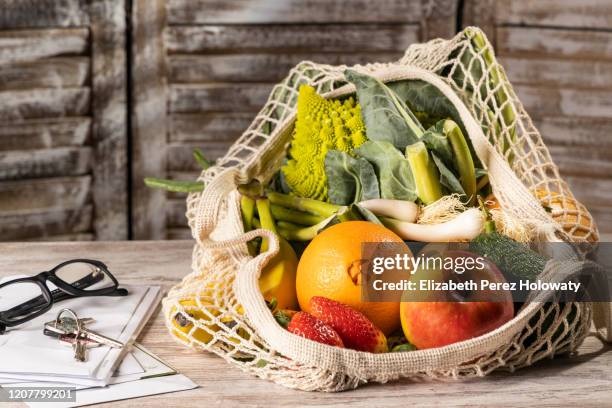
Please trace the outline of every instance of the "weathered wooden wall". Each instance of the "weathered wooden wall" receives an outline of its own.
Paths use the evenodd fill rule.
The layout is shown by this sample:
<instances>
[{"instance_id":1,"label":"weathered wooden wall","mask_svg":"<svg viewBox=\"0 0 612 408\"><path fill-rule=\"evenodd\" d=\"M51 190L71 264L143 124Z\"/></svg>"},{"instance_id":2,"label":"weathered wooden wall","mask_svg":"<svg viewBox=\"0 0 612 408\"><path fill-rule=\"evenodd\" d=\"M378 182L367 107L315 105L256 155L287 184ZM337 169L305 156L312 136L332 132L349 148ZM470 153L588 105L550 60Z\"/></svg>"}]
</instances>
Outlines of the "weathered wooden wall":
<instances>
[{"instance_id":1,"label":"weathered wooden wall","mask_svg":"<svg viewBox=\"0 0 612 408\"><path fill-rule=\"evenodd\" d=\"M462 10L457 11L458 0L232 0L131 0L131 15L126 15L127 0L0 0L0 240L49 239L123 239L128 237L128 210L131 214L133 239L187 238L191 235L186 227L184 195L149 190L141 183L144 176L194 179L199 173L190 152L197 146L211 159L220 156L247 126L273 87L296 62L306 59L333 64L396 60L410 43L454 34L458 12L465 25L481 25L491 38L512 82L546 139L552 153L579 198L592 210L603 231L612 231L612 138L612 2L603 0L464 0ZM132 60L128 67L126 46L131 48ZM128 133L131 138L132 157L128 157ZM127 115L131 116L131 129L127 129ZM132 88L125 88L129 73ZM129 92L132 105L125 103Z\"/></svg>"},{"instance_id":2,"label":"weathered wooden wall","mask_svg":"<svg viewBox=\"0 0 612 408\"><path fill-rule=\"evenodd\" d=\"M265 101L273 85L284 77L290 68L305 59L332 64L350 64L398 59L411 43L441 36L452 37L456 28L456 0L437 1L438 7L431 9L428 1L414 0L287 0L283 1L241 0L229 2L221 0L134 0L134 49L133 94L135 103L132 109L135 158L133 168L134 183L133 216L134 238L176 238L191 237L186 227L184 195L152 192L137 184L145 175L183 179L195 179L199 171L191 155L192 149L199 146L210 159L219 158L247 126Z\"/></svg>"},{"instance_id":3,"label":"weathered wooden wall","mask_svg":"<svg viewBox=\"0 0 612 408\"><path fill-rule=\"evenodd\" d=\"M576 195L592 212L600 229L605 232L612 232L612 0L466 0L463 21L465 25L479 25L484 29L496 48L496 52L525 107L542 133L554 159Z\"/></svg>"},{"instance_id":4,"label":"weathered wooden wall","mask_svg":"<svg viewBox=\"0 0 612 408\"><path fill-rule=\"evenodd\" d=\"M125 22L124 0L0 0L0 241L42 239L55 240L124 239L128 237L127 212L127 170Z\"/></svg>"}]
</instances>

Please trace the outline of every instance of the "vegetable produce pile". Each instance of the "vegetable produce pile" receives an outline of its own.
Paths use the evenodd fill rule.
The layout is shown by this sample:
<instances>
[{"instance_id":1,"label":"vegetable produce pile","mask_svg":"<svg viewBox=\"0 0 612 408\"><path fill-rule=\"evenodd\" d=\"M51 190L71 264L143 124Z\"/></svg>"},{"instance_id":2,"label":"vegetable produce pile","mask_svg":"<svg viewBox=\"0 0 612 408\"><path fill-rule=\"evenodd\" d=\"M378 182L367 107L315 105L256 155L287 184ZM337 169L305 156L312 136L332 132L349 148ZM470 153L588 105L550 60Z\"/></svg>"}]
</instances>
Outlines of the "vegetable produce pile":
<instances>
[{"instance_id":1,"label":"vegetable produce pile","mask_svg":"<svg viewBox=\"0 0 612 408\"><path fill-rule=\"evenodd\" d=\"M347 69L344 77L357 88L355 94L341 99L326 100L308 85L300 86L295 124L286 160L267 186L253 182L240 188L244 231L262 228L274 232L280 240L280 250L261 272L259 287L278 323L292 333L324 344L371 352L405 351L442 346L481 335L500 326L512 318L517 308L510 294L501 302L364 302L361 298L361 243L368 242L470 242L470 254L492 256L501 270L491 262L484 272L494 281L505 282L505 269L512 269L496 247L503 248L504 253L531 265L521 271L533 278L541 270L543 261L522 244L496 231L508 231L498 217L492 222L491 213L498 212L486 172L476 156L454 106L432 85L417 80L404 80L386 84L364 73ZM202 183L146 179L147 185L175 191L197 192L205 189ZM269 246L267 239L256 239L247 244L251 255L266 252ZM191 328L178 312L174 322L185 334ZM210 165L201 152L193 154L204 170ZM197 310L189 317L198 318Z\"/></svg>"}]
</instances>

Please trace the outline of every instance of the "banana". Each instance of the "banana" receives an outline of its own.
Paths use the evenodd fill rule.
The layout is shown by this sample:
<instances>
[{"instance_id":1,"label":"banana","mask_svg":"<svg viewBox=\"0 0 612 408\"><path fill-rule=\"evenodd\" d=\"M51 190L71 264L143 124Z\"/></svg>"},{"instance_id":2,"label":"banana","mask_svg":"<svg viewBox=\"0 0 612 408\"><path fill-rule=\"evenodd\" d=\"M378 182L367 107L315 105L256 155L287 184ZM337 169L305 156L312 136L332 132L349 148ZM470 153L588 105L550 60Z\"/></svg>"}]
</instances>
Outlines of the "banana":
<instances>
[{"instance_id":1,"label":"banana","mask_svg":"<svg viewBox=\"0 0 612 408\"><path fill-rule=\"evenodd\" d=\"M175 329L173 333L183 341L189 342L188 335L194 327L192 320L199 322L208 328L210 332L204 329L197 327L191 334L194 339L204 344L208 344L213 338L212 332L220 330L219 326L212 323L210 314L217 317L220 313L211 308L207 314L198 304L195 299L184 299L179 302L184 311L180 311L174 306L171 313L172 317L172 323ZM203 306L211 305L210 302L200 301Z\"/></svg>"},{"instance_id":2,"label":"banana","mask_svg":"<svg viewBox=\"0 0 612 408\"><path fill-rule=\"evenodd\" d=\"M279 309L297 309L298 305L296 289L295 285L298 260L294 250L288 242L278 235L270 209L270 203L268 199L261 198L256 200L256 206L260 217L261 227L275 233L279 240L279 252L265 267L260 275L259 284L260 289L266 300L270 301L275 297ZM265 252L268 248L269 243L264 239L261 245L261 252Z\"/></svg>"},{"instance_id":3,"label":"banana","mask_svg":"<svg viewBox=\"0 0 612 408\"><path fill-rule=\"evenodd\" d=\"M259 287L265 299L270 301L275 297L278 309L298 309L298 303L295 285L298 260L294 250L287 241L279 236L280 244L279 253L275 256L263 270L259 279Z\"/></svg>"}]
</instances>

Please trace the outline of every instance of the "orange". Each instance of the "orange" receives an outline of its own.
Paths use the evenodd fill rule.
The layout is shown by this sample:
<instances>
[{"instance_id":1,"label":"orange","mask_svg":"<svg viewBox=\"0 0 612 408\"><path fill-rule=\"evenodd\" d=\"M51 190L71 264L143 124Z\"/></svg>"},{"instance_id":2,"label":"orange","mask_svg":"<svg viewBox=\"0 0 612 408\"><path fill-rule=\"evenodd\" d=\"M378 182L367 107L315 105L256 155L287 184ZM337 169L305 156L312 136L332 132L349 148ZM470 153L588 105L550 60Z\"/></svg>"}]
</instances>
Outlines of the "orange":
<instances>
[{"instance_id":1,"label":"orange","mask_svg":"<svg viewBox=\"0 0 612 408\"><path fill-rule=\"evenodd\" d=\"M338 224L326 229L314 238L305 250L298 264L296 280L297 297L302 311L310 312L310 299L314 296L322 296L342 303L352 307L362 313L387 335L400 328L399 302L361 302L361 245L365 242L393 242L402 243L410 257L410 251L401 238L385 227L367 221L351 221Z\"/></svg>"},{"instance_id":2,"label":"orange","mask_svg":"<svg viewBox=\"0 0 612 408\"><path fill-rule=\"evenodd\" d=\"M484 202L487 209L489 210L496 209L500 209L500 205L493 193L491 193L486 197Z\"/></svg>"}]
</instances>

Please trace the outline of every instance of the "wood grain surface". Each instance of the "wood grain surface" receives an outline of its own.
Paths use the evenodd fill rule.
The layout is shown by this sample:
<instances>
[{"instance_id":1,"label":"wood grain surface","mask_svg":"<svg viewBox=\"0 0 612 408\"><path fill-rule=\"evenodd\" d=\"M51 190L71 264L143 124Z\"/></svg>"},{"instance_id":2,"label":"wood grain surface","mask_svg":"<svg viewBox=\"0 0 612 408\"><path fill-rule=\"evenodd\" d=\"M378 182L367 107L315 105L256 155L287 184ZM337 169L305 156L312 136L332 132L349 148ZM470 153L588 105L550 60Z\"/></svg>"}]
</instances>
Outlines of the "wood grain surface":
<instances>
[{"instance_id":1,"label":"wood grain surface","mask_svg":"<svg viewBox=\"0 0 612 408\"><path fill-rule=\"evenodd\" d=\"M0 152L0 180L9 180L56 176L81 175L91 170L91 147L58 147L60 148L25 150L15 150L8 152Z\"/></svg>"},{"instance_id":2,"label":"wood grain surface","mask_svg":"<svg viewBox=\"0 0 612 408\"><path fill-rule=\"evenodd\" d=\"M3 203L3 213L30 211L42 209L65 208L70 208L79 207L85 205L89 198L91 186L91 176L89 175L74 177L64 177L42 178L31 180L24 180L8 181L0 184L0 199Z\"/></svg>"},{"instance_id":3,"label":"wood grain surface","mask_svg":"<svg viewBox=\"0 0 612 408\"><path fill-rule=\"evenodd\" d=\"M90 136L91 124L91 118L87 117L74 117L70 118L36 119L21 121L18 123L0 124L0 150L38 149L71 146L81 146L87 143Z\"/></svg>"},{"instance_id":4,"label":"wood grain surface","mask_svg":"<svg viewBox=\"0 0 612 408\"><path fill-rule=\"evenodd\" d=\"M169 142L183 142L198 141L202 142L229 141L235 140L250 124L253 118L253 114L249 112L226 112L228 113L177 114L171 115L169 126Z\"/></svg>"},{"instance_id":5,"label":"wood grain surface","mask_svg":"<svg viewBox=\"0 0 612 408\"><path fill-rule=\"evenodd\" d=\"M175 199L174 195L145 190L140 181L145 176L172 178L177 172L198 174L198 168L192 157L192 148L200 148L208 159L220 158L247 127L266 101L273 86L284 78L292 67L305 60L336 65L397 61L411 44L440 36L448 38L455 33L458 1L384 0L375 1L353 0L296 0L278 1L256 0L166 0L144 1L134 0L133 5L133 90L132 120L134 161L132 168L133 182L132 214L134 237L138 239L153 239L185 237L190 234L176 223L183 218L177 205L170 203L170 209L164 208L165 199Z\"/></svg>"},{"instance_id":6,"label":"wood grain surface","mask_svg":"<svg viewBox=\"0 0 612 408\"><path fill-rule=\"evenodd\" d=\"M594 60L612 60L612 31L594 30L582 30L559 28L535 27L509 27L499 26L497 30L497 45L496 50L499 55L509 54L526 56L563 58L562 57L580 60L587 58Z\"/></svg>"},{"instance_id":7,"label":"wood grain surface","mask_svg":"<svg viewBox=\"0 0 612 408\"><path fill-rule=\"evenodd\" d=\"M90 203L84 206L72 208L50 208L31 210L7 212L3 213L0 217L0 222L2 225L2 239L9 241L17 241L26 240L34 237L40 239L49 238L57 235L87 232L90 230L93 214L93 207Z\"/></svg>"},{"instance_id":8,"label":"wood grain surface","mask_svg":"<svg viewBox=\"0 0 612 408\"><path fill-rule=\"evenodd\" d=\"M82 28L77 28L63 29L54 28L50 29L12 30L0 32L0 62L4 64L12 62L31 61L42 58L64 55L77 55L84 54L88 49L89 30Z\"/></svg>"},{"instance_id":9,"label":"wood grain surface","mask_svg":"<svg viewBox=\"0 0 612 408\"><path fill-rule=\"evenodd\" d=\"M168 20L171 24L242 23L301 23L305 22L314 23L355 23L388 22L418 22L425 15L421 0L378 0L374 2L369 0L347 0L343 1L331 0L288 0L284 1L254 0L236 0L229 2L222 0L167 0Z\"/></svg>"},{"instance_id":10,"label":"wood grain surface","mask_svg":"<svg viewBox=\"0 0 612 408\"><path fill-rule=\"evenodd\" d=\"M228 407L337 407L344 406L369 408L376 407L464 407L485 406L508 407L528 406L557 407L606 407L612 399L612 358L611 347L604 345L594 337L587 338L577 355L539 362L535 366L520 370L512 374L499 372L484 378L458 381L400 381L382 385L372 384L355 390L335 394L294 391L244 373L212 354L192 351L174 342L165 329L162 316L158 313L145 328L138 341L201 386L189 391L109 403L102 406L142 407L192 407L197 408L217 406ZM121 283L141 283L162 285L166 291L190 271L192 245L190 241L149 242L104 243L0 243L0 277L15 274L33 274L49 268L64 260L79 257L91 257L106 262Z\"/></svg>"},{"instance_id":11,"label":"wood grain surface","mask_svg":"<svg viewBox=\"0 0 612 408\"><path fill-rule=\"evenodd\" d=\"M609 29L612 25L612 3L606 0L515 0L513 1L499 1L496 12L498 20L507 24L548 26L565 27Z\"/></svg>"},{"instance_id":12,"label":"wood grain surface","mask_svg":"<svg viewBox=\"0 0 612 408\"><path fill-rule=\"evenodd\" d=\"M90 89L85 87L77 87L75 88L55 89L51 88L37 89L25 89L6 91L0 92L0 119L4 124L8 121L20 121L24 119L37 118L48 118L68 116L80 116L87 115L90 109L91 97Z\"/></svg>"},{"instance_id":13,"label":"wood grain surface","mask_svg":"<svg viewBox=\"0 0 612 408\"><path fill-rule=\"evenodd\" d=\"M133 183L131 192L132 200L131 216L132 220L132 232L134 239L164 239L166 234L165 205L165 195L163 191L150 189L144 185L143 178L148 177L164 178L166 174L166 144L168 120L167 115L167 79L166 56L163 41L163 31L166 24L166 14L164 0L135 0L133 4L132 17L132 52L133 66L131 74L133 82L131 91L133 104L130 108L132 123L131 131L133 156L131 160L131 170Z\"/></svg>"},{"instance_id":14,"label":"wood grain surface","mask_svg":"<svg viewBox=\"0 0 612 408\"><path fill-rule=\"evenodd\" d=\"M69 88L85 86L89 78L89 72L90 68L88 59L81 57L58 57L39 62L27 62L17 63L6 66L0 66L0 90L37 88Z\"/></svg>"},{"instance_id":15,"label":"wood grain surface","mask_svg":"<svg viewBox=\"0 0 612 408\"><path fill-rule=\"evenodd\" d=\"M306 59L319 63L334 65L348 65L365 64L374 60L381 62L391 62L397 59L398 52L366 53L349 52L327 53L323 54L313 52L308 54L298 53L284 53L280 55L243 53L231 55L207 55L197 56L187 55L173 56L169 57L170 73L170 78L173 83L190 83L223 82L231 81L238 82L273 82L287 75L290 69Z\"/></svg>"},{"instance_id":16,"label":"wood grain surface","mask_svg":"<svg viewBox=\"0 0 612 408\"><path fill-rule=\"evenodd\" d=\"M42 27L59 27L84 26L88 24L89 18L87 6L90 0L3 0L0 10L0 27L9 28Z\"/></svg>"},{"instance_id":17,"label":"wood grain surface","mask_svg":"<svg viewBox=\"0 0 612 408\"><path fill-rule=\"evenodd\" d=\"M128 186L126 14L126 0L0 0L0 195L0 241L19 239L128 239Z\"/></svg>"},{"instance_id":18,"label":"wood grain surface","mask_svg":"<svg viewBox=\"0 0 612 408\"><path fill-rule=\"evenodd\" d=\"M285 76L289 69L301 60L335 64L350 64L398 59L410 44L438 37L450 38L455 32L459 14L464 25L479 25L485 30L527 110L541 130L554 158L577 196L594 210L601 231L612 231L611 179L612 141L612 3L608 0L377 0L132 0L0 0L0 180L31 182L36 178L92 177L85 203L94 209L87 231L53 229L41 235L50 239L83 236L106 240L127 238L130 227L136 239L160 239L190 236L182 226L178 204L166 202L183 196L147 189L141 179L147 176L164 178L199 174L190 152L196 146L212 159L220 157L247 127L268 96L271 87ZM41 203L29 206L51 211L46 222L42 211L29 220L57 226L58 209L62 202L53 183L42 183ZM0 201L0 212L14 218L13 208ZM12 183L3 195L16 194ZM58 201L50 208L48 199L55 196ZM131 16L131 34L125 18ZM0 217L0 240L6 239L3 233ZM41 226L32 226L28 231L39 231ZM128 114L133 126L128 132ZM19 199L11 196L11 206Z\"/></svg>"},{"instance_id":19,"label":"wood grain surface","mask_svg":"<svg viewBox=\"0 0 612 408\"><path fill-rule=\"evenodd\" d=\"M320 53L331 52L344 52L348 49L358 49L362 52L382 52L395 51L402 52L411 44L419 40L419 26L415 24L380 24L334 25L301 23L297 25L283 24L268 24L196 25L185 25L169 26L165 33L165 41L168 53L173 54L219 51L247 52L260 51L310 52L314 50Z\"/></svg>"},{"instance_id":20,"label":"wood grain surface","mask_svg":"<svg viewBox=\"0 0 612 408\"><path fill-rule=\"evenodd\" d=\"M89 5L91 25L91 87L93 96L91 106L93 139L92 137L92 200L96 207L93 227L98 240L120 240L128 238L128 177L129 169L127 123L127 58L125 46L126 42L126 13L124 1L114 0L90 0Z\"/></svg>"}]
</instances>

